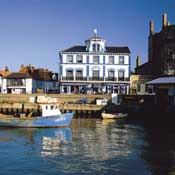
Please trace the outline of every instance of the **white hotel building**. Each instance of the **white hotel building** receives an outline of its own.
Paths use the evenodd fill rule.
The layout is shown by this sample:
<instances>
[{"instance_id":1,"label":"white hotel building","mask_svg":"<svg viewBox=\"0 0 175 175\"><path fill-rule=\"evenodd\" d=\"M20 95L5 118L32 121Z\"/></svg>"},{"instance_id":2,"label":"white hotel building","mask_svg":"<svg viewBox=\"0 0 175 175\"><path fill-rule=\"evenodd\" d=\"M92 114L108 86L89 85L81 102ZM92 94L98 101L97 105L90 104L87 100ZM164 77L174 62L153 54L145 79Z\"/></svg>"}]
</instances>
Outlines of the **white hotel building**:
<instances>
[{"instance_id":1,"label":"white hotel building","mask_svg":"<svg viewBox=\"0 0 175 175\"><path fill-rule=\"evenodd\" d=\"M128 47L111 47L105 46L105 40L95 35L95 36L85 41L86 46L74 46L60 52L59 68L60 82L60 93L108 93L129 94L129 88L130 80L129 82L130 72L130 51Z\"/></svg>"}]
</instances>

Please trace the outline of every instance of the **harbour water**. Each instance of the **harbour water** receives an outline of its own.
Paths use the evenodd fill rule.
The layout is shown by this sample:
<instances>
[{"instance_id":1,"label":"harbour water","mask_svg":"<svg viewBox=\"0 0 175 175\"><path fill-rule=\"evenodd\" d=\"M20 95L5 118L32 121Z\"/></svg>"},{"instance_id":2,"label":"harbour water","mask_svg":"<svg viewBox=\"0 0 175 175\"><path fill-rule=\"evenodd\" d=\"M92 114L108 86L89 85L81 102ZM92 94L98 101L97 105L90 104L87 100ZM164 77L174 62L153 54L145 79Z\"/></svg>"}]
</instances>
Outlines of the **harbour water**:
<instances>
[{"instance_id":1,"label":"harbour water","mask_svg":"<svg viewBox=\"0 0 175 175\"><path fill-rule=\"evenodd\" d=\"M5 175L10 175L14 174L23 175L41 175L45 174L54 175L62 175L69 174L73 175L84 174L99 174L136 175L171 175L175 173L175 129L166 127L146 127L136 122L130 123L127 121L105 121L98 119L89 119L74 119L73 120L69 128L27 129L17 128L19 129L5 128L0 128L0 174Z\"/></svg>"}]
</instances>

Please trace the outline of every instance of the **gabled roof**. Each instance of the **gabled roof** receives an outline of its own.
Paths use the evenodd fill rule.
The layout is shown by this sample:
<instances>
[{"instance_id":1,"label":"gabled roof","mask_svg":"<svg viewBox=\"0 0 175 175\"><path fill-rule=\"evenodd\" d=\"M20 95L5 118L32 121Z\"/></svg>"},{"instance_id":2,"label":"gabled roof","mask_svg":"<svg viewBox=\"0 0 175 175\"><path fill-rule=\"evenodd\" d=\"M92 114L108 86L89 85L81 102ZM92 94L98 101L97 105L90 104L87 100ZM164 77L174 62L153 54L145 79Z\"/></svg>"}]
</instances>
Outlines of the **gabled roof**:
<instances>
[{"instance_id":1,"label":"gabled roof","mask_svg":"<svg viewBox=\"0 0 175 175\"><path fill-rule=\"evenodd\" d=\"M24 79L31 78L31 76L30 75L26 73L15 72L13 73L12 73L5 78L10 79Z\"/></svg>"},{"instance_id":2,"label":"gabled roof","mask_svg":"<svg viewBox=\"0 0 175 175\"><path fill-rule=\"evenodd\" d=\"M175 76L173 77L163 77L155 79L146 83L147 84L175 84Z\"/></svg>"},{"instance_id":3,"label":"gabled roof","mask_svg":"<svg viewBox=\"0 0 175 175\"><path fill-rule=\"evenodd\" d=\"M106 48L105 54L106 53L125 53L130 54L130 51L128 47L110 47L108 46L104 48ZM88 52L86 50L86 46L75 46L71 47L65 50L61 51L62 52Z\"/></svg>"}]
</instances>

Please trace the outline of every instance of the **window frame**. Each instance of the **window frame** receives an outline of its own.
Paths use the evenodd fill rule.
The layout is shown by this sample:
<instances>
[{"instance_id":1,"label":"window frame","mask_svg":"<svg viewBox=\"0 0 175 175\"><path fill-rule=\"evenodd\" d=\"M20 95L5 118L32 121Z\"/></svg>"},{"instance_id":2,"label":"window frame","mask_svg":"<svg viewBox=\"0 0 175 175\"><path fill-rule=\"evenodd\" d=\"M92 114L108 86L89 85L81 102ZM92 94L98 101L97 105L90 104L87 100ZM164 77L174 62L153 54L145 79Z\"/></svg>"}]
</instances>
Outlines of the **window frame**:
<instances>
[{"instance_id":1,"label":"window frame","mask_svg":"<svg viewBox=\"0 0 175 175\"><path fill-rule=\"evenodd\" d=\"M83 55L76 55L76 63L83 63ZM77 60L80 59L79 61ZM81 60L81 61L80 62L80 60Z\"/></svg>"},{"instance_id":2,"label":"window frame","mask_svg":"<svg viewBox=\"0 0 175 175\"><path fill-rule=\"evenodd\" d=\"M92 50L95 51L96 51L96 43L93 43L92 46Z\"/></svg>"},{"instance_id":3,"label":"window frame","mask_svg":"<svg viewBox=\"0 0 175 175\"><path fill-rule=\"evenodd\" d=\"M73 63L73 59L73 55L67 55L66 58L66 63ZM68 59L72 59L71 61Z\"/></svg>"},{"instance_id":4,"label":"window frame","mask_svg":"<svg viewBox=\"0 0 175 175\"><path fill-rule=\"evenodd\" d=\"M125 77L125 71L123 70L119 70L118 73L118 80L120 81L124 81ZM120 73L124 74L122 75L124 76L120 76Z\"/></svg>"},{"instance_id":5,"label":"window frame","mask_svg":"<svg viewBox=\"0 0 175 175\"><path fill-rule=\"evenodd\" d=\"M66 70L66 77L73 77L73 70ZM68 76L68 72L72 72L72 76Z\"/></svg>"},{"instance_id":6,"label":"window frame","mask_svg":"<svg viewBox=\"0 0 175 175\"><path fill-rule=\"evenodd\" d=\"M83 77L83 70L76 70L75 75L76 77ZM77 73L77 72L81 72L81 76L78 76Z\"/></svg>"},{"instance_id":7,"label":"window frame","mask_svg":"<svg viewBox=\"0 0 175 175\"><path fill-rule=\"evenodd\" d=\"M125 63L124 58L124 56L119 56L119 64L122 65ZM121 59L122 59L122 60L121 61Z\"/></svg>"},{"instance_id":8,"label":"window frame","mask_svg":"<svg viewBox=\"0 0 175 175\"><path fill-rule=\"evenodd\" d=\"M109 62L107 63L111 64L114 64L114 56L109 56ZM111 63L111 59L112 57L112 61Z\"/></svg>"},{"instance_id":9,"label":"window frame","mask_svg":"<svg viewBox=\"0 0 175 175\"><path fill-rule=\"evenodd\" d=\"M93 57L93 64L99 64L100 58L100 56L94 55ZM98 61L94 61L96 59L98 59Z\"/></svg>"}]
</instances>

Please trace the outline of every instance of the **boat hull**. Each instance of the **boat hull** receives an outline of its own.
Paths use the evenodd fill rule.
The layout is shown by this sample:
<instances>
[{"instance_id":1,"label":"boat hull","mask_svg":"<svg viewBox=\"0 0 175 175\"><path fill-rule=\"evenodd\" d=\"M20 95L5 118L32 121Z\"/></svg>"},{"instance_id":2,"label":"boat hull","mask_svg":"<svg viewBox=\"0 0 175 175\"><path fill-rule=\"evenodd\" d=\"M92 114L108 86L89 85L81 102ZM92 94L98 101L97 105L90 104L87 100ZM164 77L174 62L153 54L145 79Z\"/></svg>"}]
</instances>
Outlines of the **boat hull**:
<instances>
[{"instance_id":1,"label":"boat hull","mask_svg":"<svg viewBox=\"0 0 175 175\"><path fill-rule=\"evenodd\" d=\"M126 118L128 114L118 113L120 114L114 114L102 113L101 115L103 119L119 119Z\"/></svg>"},{"instance_id":2,"label":"boat hull","mask_svg":"<svg viewBox=\"0 0 175 175\"><path fill-rule=\"evenodd\" d=\"M27 118L22 118L12 117L10 118L6 117L0 118L0 126L18 127L31 127L35 128L42 127L64 127L69 125L73 117L74 113L64 113L66 114L55 115L57 116L41 117L34 117L29 119Z\"/></svg>"}]
</instances>

